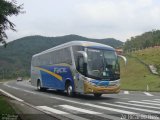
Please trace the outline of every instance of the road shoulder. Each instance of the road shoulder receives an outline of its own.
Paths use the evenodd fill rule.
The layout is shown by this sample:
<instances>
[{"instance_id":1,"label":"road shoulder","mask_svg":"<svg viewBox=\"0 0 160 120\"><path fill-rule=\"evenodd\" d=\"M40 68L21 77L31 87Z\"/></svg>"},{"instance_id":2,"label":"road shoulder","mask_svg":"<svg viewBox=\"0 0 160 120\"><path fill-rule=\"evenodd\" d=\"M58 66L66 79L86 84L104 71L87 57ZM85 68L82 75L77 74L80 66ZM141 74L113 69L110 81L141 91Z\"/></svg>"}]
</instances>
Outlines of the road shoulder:
<instances>
[{"instance_id":1,"label":"road shoulder","mask_svg":"<svg viewBox=\"0 0 160 120\"><path fill-rule=\"evenodd\" d=\"M37 109L32 106L29 105L23 101L16 100L19 98L15 99L13 98L17 98L8 93L2 90L0 91L0 95L5 97L6 101L13 109L14 111L15 109L15 114L6 113L5 116L1 116L4 117L7 119L10 119L10 117L14 117L17 120L46 120L44 119L51 120L58 120L57 118L52 115L49 115L44 112L41 111Z\"/></svg>"},{"instance_id":2,"label":"road shoulder","mask_svg":"<svg viewBox=\"0 0 160 120\"><path fill-rule=\"evenodd\" d=\"M44 113L29 106L21 102L14 100L10 100L10 102L13 107L16 111L16 112L20 117L22 120L46 120L44 119L49 120L57 120L59 119L52 117L54 116L50 116Z\"/></svg>"}]
</instances>

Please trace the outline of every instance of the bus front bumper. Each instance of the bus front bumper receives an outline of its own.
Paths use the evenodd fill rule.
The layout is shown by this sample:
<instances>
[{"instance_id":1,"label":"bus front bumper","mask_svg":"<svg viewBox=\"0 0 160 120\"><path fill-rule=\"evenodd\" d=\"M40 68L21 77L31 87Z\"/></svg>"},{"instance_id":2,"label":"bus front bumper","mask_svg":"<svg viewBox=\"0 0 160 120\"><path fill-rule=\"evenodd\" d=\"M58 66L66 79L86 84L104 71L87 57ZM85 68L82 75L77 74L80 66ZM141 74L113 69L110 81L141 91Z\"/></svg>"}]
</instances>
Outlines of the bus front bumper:
<instances>
[{"instance_id":1,"label":"bus front bumper","mask_svg":"<svg viewBox=\"0 0 160 120\"><path fill-rule=\"evenodd\" d=\"M108 94L119 93L120 91L120 85L108 86L96 86L92 85L87 82L85 82L84 85L84 93L86 94L99 93L104 94Z\"/></svg>"}]
</instances>

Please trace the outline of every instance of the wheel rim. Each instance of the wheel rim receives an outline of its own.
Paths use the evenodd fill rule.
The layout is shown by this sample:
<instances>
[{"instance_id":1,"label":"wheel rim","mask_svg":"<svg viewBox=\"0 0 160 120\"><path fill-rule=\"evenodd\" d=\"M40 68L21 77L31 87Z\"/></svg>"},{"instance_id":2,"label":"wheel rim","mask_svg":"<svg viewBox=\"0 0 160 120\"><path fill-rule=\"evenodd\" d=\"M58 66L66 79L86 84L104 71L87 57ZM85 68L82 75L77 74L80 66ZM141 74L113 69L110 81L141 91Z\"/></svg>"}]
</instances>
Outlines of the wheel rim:
<instances>
[{"instance_id":1,"label":"wheel rim","mask_svg":"<svg viewBox=\"0 0 160 120\"><path fill-rule=\"evenodd\" d=\"M68 95L71 95L72 93L72 86L70 84L68 87Z\"/></svg>"}]
</instances>

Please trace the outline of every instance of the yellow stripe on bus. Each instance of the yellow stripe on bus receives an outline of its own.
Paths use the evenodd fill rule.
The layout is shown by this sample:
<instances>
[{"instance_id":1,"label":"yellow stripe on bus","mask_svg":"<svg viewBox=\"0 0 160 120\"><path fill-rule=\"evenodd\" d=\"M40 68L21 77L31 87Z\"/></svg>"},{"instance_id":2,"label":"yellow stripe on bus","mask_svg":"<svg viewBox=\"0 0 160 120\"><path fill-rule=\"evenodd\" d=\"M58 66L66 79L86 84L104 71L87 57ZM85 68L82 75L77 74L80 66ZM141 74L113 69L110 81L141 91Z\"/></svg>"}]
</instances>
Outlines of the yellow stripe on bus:
<instances>
[{"instance_id":1,"label":"yellow stripe on bus","mask_svg":"<svg viewBox=\"0 0 160 120\"><path fill-rule=\"evenodd\" d=\"M35 68L39 68L37 69L41 70L53 76L59 80L63 81L62 80L62 77L59 75L48 70L43 68L37 67Z\"/></svg>"}]
</instances>

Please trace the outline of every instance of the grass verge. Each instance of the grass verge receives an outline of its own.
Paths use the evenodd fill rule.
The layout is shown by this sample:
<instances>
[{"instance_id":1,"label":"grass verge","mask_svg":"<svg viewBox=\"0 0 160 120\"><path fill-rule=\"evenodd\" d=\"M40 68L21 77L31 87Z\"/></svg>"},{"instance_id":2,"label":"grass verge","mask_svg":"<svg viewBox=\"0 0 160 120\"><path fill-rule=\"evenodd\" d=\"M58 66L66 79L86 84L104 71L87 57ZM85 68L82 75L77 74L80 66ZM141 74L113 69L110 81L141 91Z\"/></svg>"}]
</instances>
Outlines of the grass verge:
<instances>
[{"instance_id":1,"label":"grass verge","mask_svg":"<svg viewBox=\"0 0 160 120\"><path fill-rule=\"evenodd\" d=\"M136 59L128 56L127 59L128 61L126 67L122 61L121 64L121 88L125 90L147 91L147 84L148 86L148 91L152 91L159 92L160 90L160 77L156 75L151 74L149 70L146 66L141 63Z\"/></svg>"},{"instance_id":2,"label":"grass verge","mask_svg":"<svg viewBox=\"0 0 160 120\"><path fill-rule=\"evenodd\" d=\"M136 57L140 59L146 63L146 64L150 65L150 64L154 65L157 69L157 71L160 75L160 47L156 48L151 48L153 47L149 48L143 50L137 51L133 53L132 52L132 56Z\"/></svg>"},{"instance_id":3,"label":"grass verge","mask_svg":"<svg viewBox=\"0 0 160 120\"><path fill-rule=\"evenodd\" d=\"M0 95L0 115L5 114L15 114L15 111L14 110L8 102L7 100L4 96Z\"/></svg>"}]
</instances>

